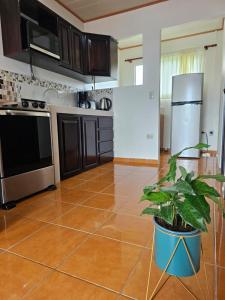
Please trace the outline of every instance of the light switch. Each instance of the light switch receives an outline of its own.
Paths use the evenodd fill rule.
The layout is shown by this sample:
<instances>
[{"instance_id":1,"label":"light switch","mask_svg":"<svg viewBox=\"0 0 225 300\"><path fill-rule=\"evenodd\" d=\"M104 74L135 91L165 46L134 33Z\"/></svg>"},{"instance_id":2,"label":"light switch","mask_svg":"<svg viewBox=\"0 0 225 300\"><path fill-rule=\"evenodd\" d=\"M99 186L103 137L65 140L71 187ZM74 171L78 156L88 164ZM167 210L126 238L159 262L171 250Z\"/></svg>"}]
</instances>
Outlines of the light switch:
<instances>
[{"instance_id":1,"label":"light switch","mask_svg":"<svg viewBox=\"0 0 225 300\"><path fill-rule=\"evenodd\" d=\"M153 90L152 89L149 93L149 98L150 100L154 100L155 96L155 94Z\"/></svg>"}]
</instances>

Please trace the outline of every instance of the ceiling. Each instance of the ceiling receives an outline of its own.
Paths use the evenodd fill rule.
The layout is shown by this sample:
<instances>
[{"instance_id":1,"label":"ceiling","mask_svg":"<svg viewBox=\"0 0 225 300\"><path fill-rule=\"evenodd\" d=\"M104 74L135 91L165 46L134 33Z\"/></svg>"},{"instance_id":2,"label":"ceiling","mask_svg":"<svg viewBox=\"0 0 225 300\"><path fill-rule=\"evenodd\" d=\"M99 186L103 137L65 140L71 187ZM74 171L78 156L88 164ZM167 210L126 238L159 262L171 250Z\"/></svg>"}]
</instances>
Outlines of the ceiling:
<instances>
[{"instance_id":1,"label":"ceiling","mask_svg":"<svg viewBox=\"0 0 225 300\"><path fill-rule=\"evenodd\" d=\"M137 35L135 35L130 37L119 40L118 41L118 45L120 49L122 49L132 47L139 45L142 45L143 41L143 35L141 34Z\"/></svg>"},{"instance_id":2,"label":"ceiling","mask_svg":"<svg viewBox=\"0 0 225 300\"><path fill-rule=\"evenodd\" d=\"M223 17L218 18L209 20L204 20L192 22L187 23L171 27L165 28L162 29L161 34L161 41L164 41L178 39L189 36L196 35L219 30L222 30L223 26ZM120 49L124 49L131 48L139 46L142 46L143 42L143 36L144 35L141 34L132 36L119 40L118 41L118 45Z\"/></svg>"},{"instance_id":3,"label":"ceiling","mask_svg":"<svg viewBox=\"0 0 225 300\"><path fill-rule=\"evenodd\" d=\"M161 39L162 41L166 40L175 39L183 36L194 35L218 30L222 29L223 25L223 18L222 17L218 18L209 20L204 20L186 23L184 24L166 28L162 29L161 34Z\"/></svg>"},{"instance_id":4,"label":"ceiling","mask_svg":"<svg viewBox=\"0 0 225 300\"><path fill-rule=\"evenodd\" d=\"M128 0L124 1L120 0L55 0L62 5L73 14L78 17L81 21L86 22L97 19L103 18L109 16L136 9L163 2L169 0Z\"/></svg>"}]
</instances>

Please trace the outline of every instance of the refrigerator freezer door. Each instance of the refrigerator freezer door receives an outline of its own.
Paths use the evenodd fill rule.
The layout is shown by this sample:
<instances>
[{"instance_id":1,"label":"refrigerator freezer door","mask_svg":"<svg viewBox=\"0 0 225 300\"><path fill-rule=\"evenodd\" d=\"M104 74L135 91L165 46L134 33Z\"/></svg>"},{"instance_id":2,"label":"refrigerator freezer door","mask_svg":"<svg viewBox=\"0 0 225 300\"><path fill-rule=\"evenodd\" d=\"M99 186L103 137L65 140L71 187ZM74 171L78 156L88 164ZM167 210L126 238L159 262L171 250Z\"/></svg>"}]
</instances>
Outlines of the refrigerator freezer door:
<instances>
[{"instance_id":1,"label":"refrigerator freezer door","mask_svg":"<svg viewBox=\"0 0 225 300\"><path fill-rule=\"evenodd\" d=\"M185 102L198 101L202 101L203 81L203 73L194 73L192 74L188 74L178 75L173 77L172 96L172 102Z\"/></svg>"},{"instance_id":2,"label":"refrigerator freezer door","mask_svg":"<svg viewBox=\"0 0 225 300\"><path fill-rule=\"evenodd\" d=\"M171 154L173 155L177 153L186 147L194 146L200 142L200 123L201 109L201 105L191 104L184 105L172 106L172 123L171 146ZM196 158L200 157L200 151L194 149L186 151L182 154L182 157L191 157Z\"/></svg>"}]
</instances>

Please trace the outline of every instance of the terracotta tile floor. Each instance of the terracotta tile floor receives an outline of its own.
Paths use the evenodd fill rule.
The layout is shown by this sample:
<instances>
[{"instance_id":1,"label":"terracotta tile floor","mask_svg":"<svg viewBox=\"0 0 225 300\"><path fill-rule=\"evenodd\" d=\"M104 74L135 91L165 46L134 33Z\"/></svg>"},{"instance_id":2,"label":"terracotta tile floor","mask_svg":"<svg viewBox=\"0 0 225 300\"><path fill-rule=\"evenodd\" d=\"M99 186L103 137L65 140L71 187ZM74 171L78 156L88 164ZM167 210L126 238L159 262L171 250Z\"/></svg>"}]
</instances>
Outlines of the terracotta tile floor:
<instances>
[{"instance_id":1,"label":"terracotta tile floor","mask_svg":"<svg viewBox=\"0 0 225 300\"><path fill-rule=\"evenodd\" d=\"M56 191L41 193L19 203L16 208L10 211L0 211L0 299L7 300L27 299L73 300L113 300L134 299L143 300L148 299L153 288L160 276L160 271L153 264L153 274L149 290L148 298L146 298L147 284L153 229L152 220L146 216L141 218L140 214L145 204L138 202L144 186L153 183L169 169L166 163L168 156L162 155L160 167L124 165L110 163L61 182ZM192 299L191 295L182 287L183 282L197 295L198 299L225 299L225 225L221 216L212 204L212 223L207 234L203 234L202 239L205 265L203 261L199 274L199 284L204 293L203 296L194 277L182 279L181 283L175 278L168 279L165 275L163 288L156 294L155 299L171 300L176 299ZM203 158L199 160L180 160L178 164L200 173L211 173L216 171L216 158Z\"/></svg>"}]
</instances>

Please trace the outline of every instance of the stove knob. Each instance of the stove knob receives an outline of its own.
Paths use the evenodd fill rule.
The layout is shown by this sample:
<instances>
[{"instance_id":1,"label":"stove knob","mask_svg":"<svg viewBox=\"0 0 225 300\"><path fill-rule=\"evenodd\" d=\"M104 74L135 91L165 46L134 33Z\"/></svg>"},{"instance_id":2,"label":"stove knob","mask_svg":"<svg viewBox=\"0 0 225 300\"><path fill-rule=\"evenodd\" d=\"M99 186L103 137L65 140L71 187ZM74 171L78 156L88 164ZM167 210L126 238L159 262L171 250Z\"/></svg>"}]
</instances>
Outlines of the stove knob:
<instances>
[{"instance_id":1,"label":"stove knob","mask_svg":"<svg viewBox=\"0 0 225 300\"><path fill-rule=\"evenodd\" d=\"M29 107L29 102L27 101L22 101L22 107L27 108Z\"/></svg>"},{"instance_id":2,"label":"stove knob","mask_svg":"<svg viewBox=\"0 0 225 300\"><path fill-rule=\"evenodd\" d=\"M32 104L33 108L38 108L38 102L33 102Z\"/></svg>"},{"instance_id":3,"label":"stove knob","mask_svg":"<svg viewBox=\"0 0 225 300\"><path fill-rule=\"evenodd\" d=\"M45 103L44 102L40 102L39 104L39 108L44 109L45 107Z\"/></svg>"}]
</instances>

